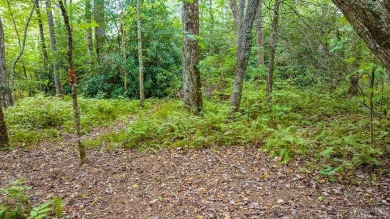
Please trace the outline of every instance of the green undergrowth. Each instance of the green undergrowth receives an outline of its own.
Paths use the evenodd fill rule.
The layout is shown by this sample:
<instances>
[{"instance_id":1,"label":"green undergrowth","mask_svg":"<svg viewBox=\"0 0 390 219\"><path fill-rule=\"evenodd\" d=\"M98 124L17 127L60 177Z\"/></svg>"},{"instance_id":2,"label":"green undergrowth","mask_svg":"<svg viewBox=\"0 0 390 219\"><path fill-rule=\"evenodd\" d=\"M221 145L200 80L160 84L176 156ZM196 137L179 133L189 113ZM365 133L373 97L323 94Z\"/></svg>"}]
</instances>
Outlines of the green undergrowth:
<instances>
[{"instance_id":1,"label":"green undergrowth","mask_svg":"<svg viewBox=\"0 0 390 219\"><path fill-rule=\"evenodd\" d=\"M245 84L240 112L232 115L229 106L229 101L220 97L228 96L230 89L214 91L204 102L204 109L202 115L198 116L191 115L183 109L181 100L148 100L145 108L138 108L138 101L81 99L80 104L83 128L86 132L92 128L103 124L108 127L116 121L122 121L123 116L132 115L135 119L125 124L125 128L102 134L96 138L85 139L84 143L90 148L112 148L121 147L155 151L162 148L174 148L193 149L227 146L253 146L285 163L297 156L320 165L314 168L323 170L324 174L331 173L346 168L353 168L363 165L378 165L381 157L389 155L389 133L390 121L386 111L390 108L389 90L382 96L376 96L375 136L374 146L370 144L368 111L364 104L367 100L362 97L347 99L341 90L329 93L313 89L307 90L299 89L283 84L276 84L272 99L272 113L264 100L264 88ZM13 142L24 141L22 136L31 136L31 141L39 141L39 137L56 136L73 130L71 101L39 96L22 100L14 107L6 111L6 117Z\"/></svg>"},{"instance_id":2,"label":"green undergrowth","mask_svg":"<svg viewBox=\"0 0 390 219\"><path fill-rule=\"evenodd\" d=\"M45 139L45 141L59 139L63 134L74 133L75 129L74 126L72 100L68 97L62 99L54 97L46 97L38 94L38 96L25 98L17 101L16 105L6 110L5 115L11 141L11 145L16 146L31 146ZM86 134L95 127L102 126L110 126L112 122L128 114L135 114L139 111L138 102L121 99L106 100L100 99L89 99L79 98L79 103L80 117L83 133Z\"/></svg>"}]
</instances>

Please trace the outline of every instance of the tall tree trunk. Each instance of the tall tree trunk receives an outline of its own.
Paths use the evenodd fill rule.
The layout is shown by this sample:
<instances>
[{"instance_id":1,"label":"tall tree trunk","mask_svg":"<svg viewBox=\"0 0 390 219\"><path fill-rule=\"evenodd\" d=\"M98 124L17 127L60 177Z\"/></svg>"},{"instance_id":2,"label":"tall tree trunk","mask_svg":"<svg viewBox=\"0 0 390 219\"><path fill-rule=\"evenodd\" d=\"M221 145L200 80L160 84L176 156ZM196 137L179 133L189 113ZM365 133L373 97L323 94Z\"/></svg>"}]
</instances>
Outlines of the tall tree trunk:
<instances>
[{"instance_id":1,"label":"tall tree trunk","mask_svg":"<svg viewBox=\"0 0 390 219\"><path fill-rule=\"evenodd\" d=\"M123 86L125 93L127 89L127 75L125 65L126 61L127 63L126 52L125 36L124 23L124 14L122 6L121 5L120 20L120 26L121 44L121 53L124 63L121 68L123 77ZM140 43L142 44L142 42ZM140 46L142 47L142 45ZM142 49L141 52L142 53ZM140 55L142 56L142 54Z\"/></svg>"},{"instance_id":2,"label":"tall tree trunk","mask_svg":"<svg viewBox=\"0 0 390 219\"><path fill-rule=\"evenodd\" d=\"M144 104L145 97L144 92L144 70L142 52L142 35L141 28L142 30L141 21L141 14L140 16L141 9L141 5L140 0L137 0L137 29L138 45L138 49L139 69L139 83L140 101L140 105L143 106Z\"/></svg>"},{"instance_id":3,"label":"tall tree trunk","mask_svg":"<svg viewBox=\"0 0 390 219\"><path fill-rule=\"evenodd\" d=\"M93 28L89 27L86 34L87 36L87 41L88 53L90 65L91 68L93 64L94 49L93 51L93 40L92 29ZM92 20L92 15L91 8L92 10L91 4L91 0L85 0L85 18L87 23L90 24L91 24Z\"/></svg>"},{"instance_id":4,"label":"tall tree trunk","mask_svg":"<svg viewBox=\"0 0 390 219\"><path fill-rule=\"evenodd\" d=\"M4 37L4 33L2 21L0 16L0 99L1 99L0 103L0 107L7 108L7 107L12 105L12 96L8 80L8 74L6 68L5 46L4 41L5 41Z\"/></svg>"},{"instance_id":5,"label":"tall tree trunk","mask_svg":"<svg viewBox=\"0 0 390 219\"><path fill-rule=\"evenodd\" d=\"M249 0L245 15L244 15L245 7L245 3L240 2L240 23L238 37L237 62L236 60L234 84L233 91L231 98L231 107L234 112L238 111L240 104L244 77L248 62L251 47L252 39L252 33L253 25L256 15L257 7L258 9L259 0Z\"/></svg>"},{"instance_id":6,"label":"tall tree trunk","mask_svg":"<svg viewBox=\"0 0 390 219\"><path fill-rule=\"evenodd\" d=\"M74 110L75 127L77 136L78 148L80 156L81 163L85 163L87 161L86 156L85 148L81 140L82 137L80 121L80 115L78 107L77 91L76 76L73 66L73 60L72 55L73 49L72 47L73 43L72 34L72 30L70 26L69 20L66 9L62 1L63 0L60 0L59 3L60 8L64 19L64 23L68 34L68 46L67 51L69 70L69 82L72 88L73 112Z\"/></svg>"},{"instance_id":7,"label":"tall tree trunk","mask_svg":"<svg viewBox=\"0 0 390 219\"><path fill-rule=\"evenodd\" d=\"M62 86L60 81L59 72L59 62L57 56L57 50L55 33L54 29L55 29L54 25L54 21L52 11L51 4L51 0L46 0L46 7L48 23L49 30L50 40L51 53L53 62L53 73L55 86L56 92L56 96L62 97Z\"/></svg>"},{"instance_id":8,"label":"tall tree trunk","mask_svg":"<svg viewBox=\"0 0 390 219\"><path fill-rule=\"evenodd\" d=\"M7 146L8 142L8 135L7 130L3 113L2 107L0 105L0 150L3 147ZM2 100L0 95L0 97L0 103Z\"/></svg>"},{"instance_id":9,"label":"tall tree trunk","mask_svg":"<svg viewBox=\"0 0 390 219\"><path fill-rule=\"evenodd\" d=\"M28 18L27 19L24 29L23 36L22 45L21 45L19 53L15 59L12 65L11 70L11 84L12 100L15 100L14 99L15 79L15 72L17 63L23 54L25 47L27 35L27 31L35 9L35 4L33 4L33 5ZM13 101L12 102L13 105Z\"/></svg>"},{"instance_id":10,"label":"tall tree trunk","mask_svg":"<svg viewBox=\"0 0 390 219\"><path fill-rule=\"evenodd\" d=\"M39 0L35 0L35 4L36 12L38 20L39 31L41 47L42 50L43 60L44 65L45 69L49 71L48 64L48 54L47 52L44 32L42 19L40 6L39 4Z\"/></svg>"},{"instance_id":11,"label":"tall tree trunk","mask_svg":"<svg viewBox=\"0 0 390 219\"><path fill-rule=\"evenodd\" d=\"M198 0L184 0L183 5L183 28L184 32L183 53L183 80L184 102L185 107L190 111L195 114L201 113L202 108L202 94L201 87L200 72L198 68L200 52L200 48L197 39L199 35L199 13Z\"/></svg>"},{"instance_id":12,"label":"tall tree trunk","mask_svg":"<svg viewBox=\"0 0 390 219\"><path fill-rule=\"evenodd\" d=\"M213 54L214 50L213 39L214 28L215 24L213 10L213 0L209 0L209 7L210 21L209 38L208 48L208 52L209 54Z\"/></svg>"},{"instance_id":13,"label":"tall tree trunk","mask_svg":"<svg viewBox=\"0 0 390 219\"><path fill-rule=\"evenodd\" d=\"M374 109L374 99L373 101L374 93L374 88L375 72L375 68L373 68L371 72L370 85L371 90L370 95L370 144L373 145L374 143L374 123L373 119Z\"/></svg>"},{"instance_id":14,"label":"tall tree trunk","mask_svg":"<svg viewBox=\"0 0 390 219\"><path fill-rule=\"evenodd\" d=\"M339 8L358 34L365 42L370 49L388 70L390 70L390 7L390 3L386 1L358 0L332 0L338 8Z\"/></svg>"},{"instance_id":15,"label":"tall tree trunk","mask_svg":"<svg viewBox=\"0 0 390 219\"><path fill-rule=\"evenodd\" d=\"M238 31L239 22L238 19L238 11L237 0L230 0L230 7L232 11L233 17L234 27L236 34Z\"/></svg>"},{"instance_id":16,"label":"tall tree trunk","mask_svg":"<svg viewBox=\"0 0 390 219\"><path fill-rule=\"evenodd\" d=\"M96 22L98 25L95 29L95 46L97 58L99 63L101 62L101 56L102 48L104 44L105 40L105 0L94 0L94 18Z\"/></svg>"},{"instance_id":17,"label":"tall tree trunk","mask_svg":"<svg viewBox=\"0 0 390 219\"><path fill-rule=\"evenodd\" d=\"M268 103L271 103L272 97L271 93L272 93L273 84L273 80L274 64L275 58L276 44L278 32L279 9L280 4L280 0L276 0L275 2L274 9L274 13L272 23L272 34L270 44L270 59L268 67L268 73L266 91L266 98Z\"/></svg>"},{"instance_id":18,"label":"tall tree trunk","mask_svg":"<svg viewBox=\"0 0 390 219\"><path fill-rule=\"evenodd\" d=\"M263 24L262 13L263 3L262 5L263 0L260 0L258 9L256 17L256 21L257 37L257 43L259 48L258 53L258 65L260 65L260 66L264 65L264 41Z\"/></svg>"}]
</instances>

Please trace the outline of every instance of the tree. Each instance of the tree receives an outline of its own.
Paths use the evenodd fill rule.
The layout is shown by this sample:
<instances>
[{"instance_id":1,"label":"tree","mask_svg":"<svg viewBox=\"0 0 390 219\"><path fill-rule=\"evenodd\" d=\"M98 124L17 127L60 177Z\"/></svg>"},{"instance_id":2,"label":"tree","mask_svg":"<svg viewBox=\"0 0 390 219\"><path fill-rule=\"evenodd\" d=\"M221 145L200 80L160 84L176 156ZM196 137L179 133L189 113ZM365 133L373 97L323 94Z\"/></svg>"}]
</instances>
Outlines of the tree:
<instances>
[{"instance_id":1,"label":"tree","mask_svg":"<svg viewBox=\"0 0 390 219\"><path fill-rule=\"evenodd\" d=\"M248 63L251 46L252 38L252 31L253 25L260 0L249 0L248 4L246 8L246 14L245 11L245 0L241 0L239 8L239 25L238 38L237 59L235 67L235 76L234 81L233 92L231 98L231 107L234 112L238 110L240 105L243 83L244 76Z\"/></svg>"},{"instance_id":2,"label":"tree","mask_svg":"<svg viewBox=\"0 0 390 219\"><path fill-rule=\"evenodd\" d=\"M14 30L17 37L17 40L18 44L20 50L22 46L20 36L16 23L15 18L12 11L10 1L8 0L6 0L6 3L10 14L11 20L13 24ZM27 74L25 64L22 57L21 56L21 61L24 73L27 79ZM11 99L11 105L13 105L13 99Z\"/></svg>"},{"instance_id":3,"label":"tree","mask_svg":"<svg viewBox=\"0 0 390 219\"><path fill-rule=\"evenodd\" d=\"M142 37L141 14L141 5L140 0L137 0L137 30L138 46L138 50L139 70L139 83L140 101L140 105L143 106L144 104L145 97L144 90L144 70L142 52Z\"/></svg>"},{"instance_id":4,"label":"tree","mask_svg":"<svg viewBox=\"0 0 390 219\"><path fill-rule=\"evenodd\" d=\"M238 30L239 25L238 16L238 10L237 1L235 0L230 0L230 7L233 15L233 19L235 32L239 31Z\"/></svg>"},{"instance_id":5,"label":"tree","mask_svg":"<svg viewBox=\"0 0 390 219\"><path fill-rule=\"evenodd\" d=\"M259 48L258 51L258 65L264 65L264 42L263 23L263 19L262 15L263 7L263 3L262 5L263 0L260 0L258 10L256 16L256 21L257 39L257 43Z\"/></svg>"},{"instance_id":6,"label":"tree","mask_svg":"<svg viewBox=\"0 0 390 219\"><path fill-rule=\"evenodd\" d=\"M42 53L43 57L43 61L45 69L45 70L49 70L48 65L48 54L46 48L45 36L44 32L42 19L40 6L39 4L39 0L35 0L34 2L36 11L36 13L38 20L39 33L41 45Z\"/></svg>"},{"instance_id":7,"label":"tree","mask_svg":"<svg viewBox=\"0 0 390 219\"><path fill-rule=\"evenodd\" d=\"M7 108L7 107L12 105L12 96L10 88L9 89L8 74L6 68L5 46L4 41L5 41L4 36L4 31L2 21L0 17L0 99L1 99L0 103L0 107L2 107Z\"/></svg>"},{"instance_id":8,"label":"tree","mask_svg":"<svg viewBox=\"0 0 390 219\"><path fill-rule=\"evenodd\" d=\"M273 19L272 24L272 35L270 43L270 59L268 67L268 73L266 91L267 101L270 105L271 104L271 100L272 94L271 96L273 84L273 80L274 64L275 60L276 42L278 33L278 29L279 11L280 0L275 0L274 11Z\"/></svg>"},{"instance_id":9,"label":"tree","mask_svg":"<svg viewBox=\"0 0 390 219\"><path fill-rule=\"evenodd\" d=\"M22 56L25 49L27 35L27 31L34 12L35 6L35 4L33 4L32 8L26 22L23 33L23 38L21 46L18 54L14 61L13 61L11 69L11 94L12 92L11 104L13 105L14 96L13 94L15 86L14 87L15 80L15 76L16 66L18 62Z\"/></svg>"},{"instance_id":10,"label":"tree","mask_svg":"<svg viewBox=\"0 0 390 219\"><path fill-rule=\"evenodd\" d=\"M104 4L105 6L105 1L103 0L94 0L94 18L95 22L99 25L95 28L95 46L97 58L99 63L101 62L101 53L105 40L105 9Z\"/></svg>"},{"instance_id":11,"label":"tree","mask_svg":"<svg viewBox=\"0 0 390 219\"><path fill-rule=\"evenodd\" d=\"M124 13L122 4L120 4L120 33L121 39L120 52L122 56L124 63L128 62L127 61L126 54L126 41L124 25ZM125 65L122 65L121 68L121 74L123 78L123 88L126 93L127 87L127 75ZM137 23L137 27L138 29L138 25ZM137 34L138 36L138 31ZM138 14L137 15L138 17Z\"/></svg>"},{"instance_id":12,"label":"tree","mask_svg":"<svg viewBox=\"0 0 390 219\"><path fill-rule=\"evenodd\" d=\"M50 44L52 57L53 63L53 72L55 87L56 92L56 96L62 96L62 88L59 75L59 61L57 55L57 49L55 33L54 28L55 30L51 4L51 0L46 0L46 7L48 23L50 38Z\"/></svg>"},{"instance_id":13,"label":"tree","mask_svg":"<svg viewBox=\"0 0 390 219\"><path fill-rule=\"evenodd\" d=\"M198 114L202 109L202 96L200 76L200 72L198 68L200 52L200 49L198 41L199 35L199 13L198 0L184 0L183 5L183 23L184 27L183 58L183 81L184 103L185 107L189 109L193 113Z\"/></svg>"},{"instance_id":14,"label":"tree","mask_svg":"<svg viewBox=\"0 0 390 219\"><path fill-rule=\"evenodd\" d=\"M390 28L389 30L390 22L390 3L387 1L359 0L332 0L338 8L339 8L358 34L365 42L370 49L382 63L386 68L390 70Z\"/></svg>"},{"instance_id":15,"label":"tree","mask_svg":"<svg viewBox=\"0 0 390 219\"><path fill-rule=\"evenodd\" d=\"M88 54L91 67L93 65L92 58L94 56L93 47L93 41L92 28L87 28L87 42ZM85 19L88 24L91 24L92 20L91 4L91 0L85 0Z\"/></svg>"},{"instance_id":16,"label":"tree","mask_svg":"<svg viewBox=\"0 0 390 219\"><path fill-rule=\"evenodd\" d=\"M6 126L3 113L2 107L0 105L0 149L8 144L8 135ZM1 101L1 95L0 97L0 103Z\"/></svg>"},{"instance_id":17,"label":"tree","mask_svg":"<svg viewBox=\"0 0 390 219\"><path fill-rule=\"evenodd\" d=\"M62 1L63 0L60 0L59 3L62 15L64 19L64 23L67 31L68 39L68 44L67 51L69 70L69 84L71 85L72 89L72 98L75 123L75 128L76 130L78 147L81 163L85 163L87 161L86 156L85 148L81 140L82 137L80 121L80 115L78 105L77 91L76 76L73 65L73 45L72 30L70 24L68 15L65 7Z\"/></svg>"}]
</instances>

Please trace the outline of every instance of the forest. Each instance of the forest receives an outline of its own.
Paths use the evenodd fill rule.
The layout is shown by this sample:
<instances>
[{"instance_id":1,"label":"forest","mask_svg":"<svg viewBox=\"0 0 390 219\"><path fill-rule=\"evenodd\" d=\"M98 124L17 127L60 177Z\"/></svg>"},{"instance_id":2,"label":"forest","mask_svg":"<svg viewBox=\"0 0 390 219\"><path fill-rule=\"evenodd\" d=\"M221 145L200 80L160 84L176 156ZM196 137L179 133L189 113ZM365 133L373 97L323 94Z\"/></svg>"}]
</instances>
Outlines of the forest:
<instances>
[{"instance_id":1,"label":"forest","mask_svg":"<svg viewBox=\"0 0 390 219\"><path fill-rule=\"evenodd\" d=\"M389 218L390 212L390 2L385 0L43 0L0 0L0 219L89 218L252 218Z\"/></svg>"}]
</instances>

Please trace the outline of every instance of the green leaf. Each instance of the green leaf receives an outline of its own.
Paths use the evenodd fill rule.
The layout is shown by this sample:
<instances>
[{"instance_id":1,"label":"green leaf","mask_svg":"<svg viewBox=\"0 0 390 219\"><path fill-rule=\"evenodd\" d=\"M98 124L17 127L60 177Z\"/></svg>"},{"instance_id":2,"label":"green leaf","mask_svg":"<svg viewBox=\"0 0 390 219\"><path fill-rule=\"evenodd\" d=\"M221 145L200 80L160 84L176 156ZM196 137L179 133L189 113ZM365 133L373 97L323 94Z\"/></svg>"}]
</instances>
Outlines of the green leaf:
<instances>
[{"instance_id":1,"label":"green leaf","mask_svg":"<svg viewBox=\"0 0 390 219\"><path fill-rule=\"evenodd\" d=\"M356 57L351 57L343 60L345 61L343 62L348 63L352 63L356 61Z\"/></svg>"}]
</instances>

